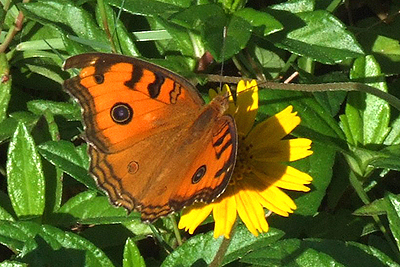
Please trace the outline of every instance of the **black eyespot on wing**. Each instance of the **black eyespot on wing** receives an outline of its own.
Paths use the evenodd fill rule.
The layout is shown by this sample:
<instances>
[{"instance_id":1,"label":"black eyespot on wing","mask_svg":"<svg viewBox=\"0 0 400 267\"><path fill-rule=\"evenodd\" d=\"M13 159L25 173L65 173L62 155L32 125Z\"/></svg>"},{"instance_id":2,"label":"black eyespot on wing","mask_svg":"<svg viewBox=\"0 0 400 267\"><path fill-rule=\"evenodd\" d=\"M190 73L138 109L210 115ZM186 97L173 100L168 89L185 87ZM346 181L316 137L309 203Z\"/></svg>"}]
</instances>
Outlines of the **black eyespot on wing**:
<instances>
[{"instance_id":1,"label":"black eyespot on wing","mask_svg":"<svg viewBox=\"0 0 400 267\"><path fill-rule=\"evenodd\" d=\"M132 120L133 114L133 109L128 104L124 103L116 103L111 109L110 114L112 119L115 123L120 124L122 125L127 124Z\"/></svg>"},{"instance_id":2,"label":"black eyespot on wing","mask_svg":"<svg viewBox=\"0 0 400 267\"><path fill-rule=\"evenodd\" d=\"M95 74L94 77L96 83L98 84L102 84L104 81L104 75L102 74Z\"/></svg>"},{"instance_id":3,"label":"black eyespot on wing","mask_svg":"<svg viewBox=\"0 0 400 267\"><path fill-rule=\"evenodd\" d=\"M192 184L196 184L197 183L203 178L206 173L207 169L206 165L203 165L197 169L195 173L192 177Z\"/></svg>"}]
</instances>

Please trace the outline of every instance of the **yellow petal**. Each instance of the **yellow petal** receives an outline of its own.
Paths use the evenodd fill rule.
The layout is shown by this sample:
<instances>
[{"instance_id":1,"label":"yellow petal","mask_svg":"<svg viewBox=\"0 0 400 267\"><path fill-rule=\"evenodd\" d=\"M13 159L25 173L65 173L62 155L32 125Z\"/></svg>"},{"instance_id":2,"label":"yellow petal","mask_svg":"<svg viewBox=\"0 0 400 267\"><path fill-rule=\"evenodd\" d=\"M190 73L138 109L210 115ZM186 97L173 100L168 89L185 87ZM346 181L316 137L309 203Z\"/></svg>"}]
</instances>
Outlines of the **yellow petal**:
<instances>
[{"instance_id":1,"label":"yellow petal","mask_svg":"<svg viewBox=\"0 0 400 267\"><path fill-rule=\"evenodd\" d=\"M256 201L255 192L247 189L243 188L234 196L236 196L237 210L240 217L248 229L253 235L258 236L258 232L267 232L269 228L267 223L262 205Z\"/></svg>"},{"instance_id":2,"label":"yellow petal","mask_svg":"<svg viewBox=\"0 0 400 267\"><path fill-rule=\"evenodd\" d=\"M187 231L191 234L193 234L194 230L208 217L211 212L213 208L213 204L197 203L195 203L189 207L185 208L182 213L178 226L179 229L185 229L185 231Z\"/></svg>"},{"instance_id":3,"label":"yellow petal","mask_svg":"<svg viewBox=\"0 0 400 267\"><path fill-rule=\"evenodd\" d=\"M282 162L295 161L306 157L314 153L310 150L311 146L311 140L304 138L295 138L297 139L282 140L261 149L252 149L251 154L255 160L259 161L270 162Z\"/></svg>"},{"instance_id":4,"label":"yellow petal","mask_svg":"<svg viewBox=\"0 0 400 267\"><path fill-rule=\"evenodd\" d=\"M258 109L258 88L257 83L254 79L250 82L241 80L238 84L237 89L237 102L236 104L237 108L235 116L236 126L237 124L238 133L243 136L247 135L253 126Z\"/></svg>"},{"instance_id":5,"label":"yellow petal","mask_svg":"<svg viewBox=\"0 0 400 267\"><path fill-rule=\"evenodd\" d=\"M276 143L276 142L284 137L292 131L296 126L300 124L301 120L297 115L297 111L292 113L293 106L288 106L286 109L273 116L262 122L256 125L247 137L245 141L247 145L251 145L255 149L266 147L270 144Z\"/></svg>"},{"instance_id":6,"label":"yellow petal","mask_svg":"<svg viewBox=\"0 0 400 267\"><path fill-rule=\"evenodd\" d=\"M293 212L297 207L294 201L285 193L280 189L274 186L271 186L267 188L269 189L261 193L260 195L262 195L264 199L272 204L276 208L278 212L275 212L275 210L271 209L270 210L280 215L280 211L281 212L287 215L281 215L284 216L288 216L289 213L293 213Z\"/></svg>"},{"instance_id":7,"label":"yellow petal","mask_svg":"<svg viewBox=\"0 0 400 267\"><path fill-rule=\"evenodd\" d=\"M270 186L265 190L264 190L259 194L266 200L275 206L283 211L291 213L291 212L297 208L297 207L294 201L286 194L281 190L278 188L274 186Z\"/></svg>"},{"instance_id":8,"label":"yellow petal","mask_svg":"<svg viewBox=\"0 0 400 267\"><path fill-rule=\"evenodd\" d=\"M283 179L276 181L273 185L280 188L295 191L301 191L306 192L310 191L310 188L306 186L301 183L290 181L286 181L285 178L286 174L283 178ZM307 184L309 183L308 181ZM290 178L292 178L291 176ZM305 182L304 184L306 184Z\"/></svg>"},{"instance_id":9,"label":"yellow petal","mask_svg":"<svg viewBox=\"0 0 400 267\"><path fill-rule=\"evenodd\" d=\"M253 173L256 175L250 179L243 180L243 183L247 182L247 183L251 182L252 186L246 184L246 187L252 187L257 193L257 198L259 203L269 210L279 215L287 217L291 213L297 208L293 200L283 192L275 187L276 186L268 184L268 178L264 174L260 173ZM263 184L255 187L253 182L258 179L258 184Z\"/></svg>"},{"instance_id":10,"label":"yellow petal","mask_svg":"<svg viewBox=\"0 0 400 267\"><path fill-rule=\"evenodd\" d=\"M226 238L230 238L230 234L234 223L236 219L236 205L235 196L229 191L232 191L232 186L228 186L222 200L216 202L213 211L213 215L215 223L214 233L214 237L217 238L222 235Z\"/></svg>"},{"instance_id":11,"label":"yellow petal","mask_svg":"<svg viewBox=\"0 0 400 267\"><path fill-rule=\"evenodd\" d=\"M258 171L264 173L268 179L268 183L273 184L280 180L290 182L299 185L310 184L312 180L312 177L306 173L300 171L293 167L275 163L264 162L252 161L253 168Z\"/></svg>"}]
</instances>

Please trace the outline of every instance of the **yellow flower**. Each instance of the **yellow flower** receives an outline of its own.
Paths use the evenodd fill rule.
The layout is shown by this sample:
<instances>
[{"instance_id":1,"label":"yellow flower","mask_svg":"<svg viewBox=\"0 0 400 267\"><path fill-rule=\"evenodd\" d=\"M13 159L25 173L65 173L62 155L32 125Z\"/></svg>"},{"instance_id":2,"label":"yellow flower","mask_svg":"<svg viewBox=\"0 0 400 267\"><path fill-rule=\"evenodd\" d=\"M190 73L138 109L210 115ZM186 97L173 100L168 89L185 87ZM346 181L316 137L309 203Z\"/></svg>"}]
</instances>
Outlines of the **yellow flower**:
<instances>
[{"instance_id":1,"label":"yellow flower","mask_svg":"<svg viewBox=\"0 0 400 267\"><path fill-rule=\"evenodd\" d=\"M222 236L229 238L232 227L238 215L251 233L256 236L260 233L268 231L268 224L265 217L264 208L281 216L287 216L295 210L296 206L293 200L280 189L286 189L306 192L310 190L306 185L311 183L312 179L309 175L283 163L305 158L313 153L310 149L311 140L303 138L284 139L300 122L300 118L292 111L293 107L289 106L284 110L253 127L258 108L258 89L256 81L246 82L242 81L238 83L236 105L231 101L228 112L235 117L239 136L238 155L234 173L226 190L220 197L210 204L198 203L184 209L178 228L187 230L191 234L212 212L215 222L214 237ZM215 92L210 92L210 97L216 96ZM223 90L230 90L226 85Z\"/></svg>"}]
</instances>

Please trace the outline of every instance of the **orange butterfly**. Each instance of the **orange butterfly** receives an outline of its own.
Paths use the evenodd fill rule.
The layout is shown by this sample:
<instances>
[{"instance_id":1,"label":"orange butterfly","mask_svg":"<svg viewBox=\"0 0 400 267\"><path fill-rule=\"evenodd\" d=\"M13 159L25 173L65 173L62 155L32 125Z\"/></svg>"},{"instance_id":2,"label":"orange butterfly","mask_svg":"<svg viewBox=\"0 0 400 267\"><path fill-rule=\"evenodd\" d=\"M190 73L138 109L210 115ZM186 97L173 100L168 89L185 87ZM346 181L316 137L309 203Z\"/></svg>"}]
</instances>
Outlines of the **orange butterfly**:
<instances>
[{"instance_id":1,"label":"orange butterfly","mask_svg":"<svg viewBox=\"0 0 400 267\"><path fill-rule=\"evenodd\" d=\"M221 194L227 186L234 168L237 150L237 132L234 120L231 116L224 114L228 107L228 97L218 96L206 105L195 87L184 78L162 67L134 58L115 54L89 53L70 57L64 64L65 69L82 68L80 75L64 81L64 89L76 98L82 107L86 138L89 144L88 152L91 159L90 172L95 178L99 187L105 190L113 204L125 207L128 211L137 210L141 212L142 220L151 222L174 211L178 211L196 201L210 202Z\"/></svg>"}]
</instances>

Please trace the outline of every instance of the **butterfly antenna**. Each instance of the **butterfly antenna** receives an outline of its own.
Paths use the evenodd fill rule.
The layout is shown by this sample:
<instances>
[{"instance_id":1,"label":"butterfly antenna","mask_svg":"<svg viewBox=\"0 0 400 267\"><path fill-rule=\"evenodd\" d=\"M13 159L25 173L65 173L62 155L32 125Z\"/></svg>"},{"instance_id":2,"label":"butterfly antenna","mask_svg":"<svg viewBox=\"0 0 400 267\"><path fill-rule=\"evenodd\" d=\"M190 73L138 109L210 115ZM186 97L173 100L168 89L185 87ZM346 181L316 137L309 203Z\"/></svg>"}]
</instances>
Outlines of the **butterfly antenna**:
<instances>
[{"instance_id":1,"label":"butterfly antenna","mask_svg":"<svg viewBox=\"0 0 400 267\"><path fill-rule=\"evenodd\" d=\"M45 39L42 40L50 47L50 49L63 61L65 61L65 59L52 45Z\"/></svg>"},{"instance_id":2,"label":"butterfly antenna","mask_svg":"<svg viewBox=\"0 0 400 267\"><path fill-rule=\"evenodd\" d=\"M65 62L65 60L64 56L60 53L45 39L42 40L50 47L50 48L58 57L59 58L60 58L62 62ZM72 71L77 75L78 75L78 71L75 69Z\"/></svg>"},{"instance_id":3,"label":"butterfly antenna","mask_svg":"<svg viewBox=\"0 0 400 267\"><path fill-rule=\"evenodd\" d=\"M222 60L220 72L220 76L222 76L224 72L224 60L225 46L227 34L227 28L228 27L224 26L223 31L222 47L221 56L222 56ZM220 80L220 87L222 90L222 80Z\"/></svg>"}]
</instances>

